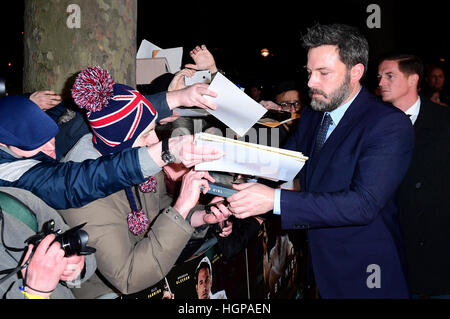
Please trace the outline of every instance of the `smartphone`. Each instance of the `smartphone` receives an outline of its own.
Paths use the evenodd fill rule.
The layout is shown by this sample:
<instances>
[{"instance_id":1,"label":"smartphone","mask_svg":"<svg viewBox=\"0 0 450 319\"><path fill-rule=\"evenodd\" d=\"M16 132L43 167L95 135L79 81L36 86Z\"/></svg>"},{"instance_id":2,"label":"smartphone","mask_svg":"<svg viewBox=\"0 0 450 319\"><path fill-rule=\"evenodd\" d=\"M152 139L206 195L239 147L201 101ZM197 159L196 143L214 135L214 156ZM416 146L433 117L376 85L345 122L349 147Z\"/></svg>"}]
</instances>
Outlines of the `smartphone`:
<instances>
[{"instance_id":1,"label":"smartphone","mask_svg":"<svg viewBox=\"0 0 450 319\"><path fill-rule=\"evenodd\" d=\"M204 83L208 84L211 83L211 73L209 70L206 70L202 71L196 71L194 75L191 77L189 77L185 76L185 85L188 86L198 83Z\"/></svg>"}]
</instances>

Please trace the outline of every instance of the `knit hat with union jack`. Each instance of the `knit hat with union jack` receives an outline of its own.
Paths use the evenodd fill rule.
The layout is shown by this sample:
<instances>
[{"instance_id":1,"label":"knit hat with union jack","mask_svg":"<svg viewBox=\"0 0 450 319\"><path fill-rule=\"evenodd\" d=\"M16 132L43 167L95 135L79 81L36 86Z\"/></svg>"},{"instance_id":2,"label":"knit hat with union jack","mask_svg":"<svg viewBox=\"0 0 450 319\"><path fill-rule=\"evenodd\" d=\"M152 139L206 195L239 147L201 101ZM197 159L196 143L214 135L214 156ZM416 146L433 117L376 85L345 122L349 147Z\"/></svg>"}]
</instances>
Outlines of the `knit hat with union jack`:
<instances>
[{"instance_id":1,"label":"knit hat with union jack","mask_svg":"<svg viewBox=\"0 0 450 319\"><path fill-rule=\"evenodd\" d=\"M93 142L97 150L104 155L118 152L126 148L130 148L139 136L157 117L157 113L151 103L142 95L137 90L122 84L115 83L108 71L97 66L84 69L77 77L72 89L72 96L75 102L79 107L87 110L87 117L93 133Z\"/></svg>"},{"instance_id":2,"label":"knit hat with union jack","mask_svg":"<svg viewBox=\"0 0 450 319\"><path fill-rule=\"evenodd\" d=\"M93 133L93 143L97 150L104 155L118 152L127 148L131 148L133 144L138 138L156 119L157 113L150 102L136 90L123 84L115 84L109 72L97 66L85 69L78 75L72 89L72 97L78 106L87 110L87 117ZM125 189L132 210L127 216L129 230L137 236L143 233L149 228L149 221L144 211L138 209L131 187ZM156 178L151 176L138 186L142 192L151 192L156 190Z\"/></svg>"}]
</instances>

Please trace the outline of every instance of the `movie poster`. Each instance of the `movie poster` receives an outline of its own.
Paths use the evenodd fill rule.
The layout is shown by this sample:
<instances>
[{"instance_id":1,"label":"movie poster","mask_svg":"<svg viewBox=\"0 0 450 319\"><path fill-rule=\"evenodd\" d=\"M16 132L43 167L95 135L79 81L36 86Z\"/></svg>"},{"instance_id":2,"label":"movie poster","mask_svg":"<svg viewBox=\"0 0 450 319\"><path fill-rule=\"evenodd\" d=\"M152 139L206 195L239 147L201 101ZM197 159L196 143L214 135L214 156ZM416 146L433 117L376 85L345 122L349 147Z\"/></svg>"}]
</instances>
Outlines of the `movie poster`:
<instances>
[{"instance_id":1,"label":"movie poster","mask_svg":"<svg viewBox=\"0 0 450 319\"><path fill-rule=\"evenodd\" d=\"M186 260L175 265L165 278L153 286L138 293L122 297L137 299L291 299L303 299L309 292L306 282L306 254L307 250L306 233L302 231L282 231L280 216L271 215L262 225L258 235L248 243L247 248L232 258L227 258L223 256L216 241L212 241L203 247L195 254Z\"/></svg>"},{"instance_id":2,"label":"movie poster","mask_svg":"<svg viewBox=\"0 0 450 319\"><path fill-rule=\"evenodd\" d=\"M270 219L263 223L263 238L262 242L263 252L262 256L263 260L264 294L264 298L271 299L303 299L305 283L306 260L305 247L305 233L300 231L286 231L281 229L281 221L280 216L272 215Z\"/></svg>"},{"instance_id":3,"label":"movie poster","mask_svg":"<svg viewBox=\"0 0 450 319\"><path fill-rule=\"evenodd\" d=\"M217 243L215 243L203 252L199 253L185 261L175 265L165 278L153 286L138 293L125 296L123 298L142 299L211 299L248 298L247 275L245 253L243 252L237 256L230 260L226 260L219 250Z\"/></svg>"}]
</instances>

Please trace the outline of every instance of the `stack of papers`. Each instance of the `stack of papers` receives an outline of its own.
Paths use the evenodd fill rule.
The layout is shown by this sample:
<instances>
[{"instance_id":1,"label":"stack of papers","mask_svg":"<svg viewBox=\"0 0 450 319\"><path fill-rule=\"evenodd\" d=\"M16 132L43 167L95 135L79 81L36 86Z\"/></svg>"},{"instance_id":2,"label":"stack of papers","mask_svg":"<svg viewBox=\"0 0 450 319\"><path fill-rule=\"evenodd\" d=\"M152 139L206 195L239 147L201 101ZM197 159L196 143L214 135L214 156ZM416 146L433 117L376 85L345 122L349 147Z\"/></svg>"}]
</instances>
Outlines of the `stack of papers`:
<instances>
[{"instance_id":1,"label":"stack of papers","mask_svg":"<svg viewBox=\"0 0 450 319\"><path fill-rule=\"evenodd\" d=\"M201 146L211 147L222 151L226 154L220 159L213 161L201 163L195 166L195 170L218 171L227 172L260 177L272 180L292 181L300 171L307 159L302 153L268 146L250 143L205 133L197 133L195 136L195 144Z\"/></svg>"},{"instance_id":2,"label":"stack of papers","mask_svg":"<svg viewBox=\"0 0 450 319\"><path fill-rule=\"evenodd\" d=\"M136 58L138 59L155 58L162 58L162 57L166 58L168 64L167 67L169 73L175 73L181 70L183 51L183 47L179 47L173 48L163 49L152 43L144 39L141 44L138 50Z\"/></svg>"}]
</instances>

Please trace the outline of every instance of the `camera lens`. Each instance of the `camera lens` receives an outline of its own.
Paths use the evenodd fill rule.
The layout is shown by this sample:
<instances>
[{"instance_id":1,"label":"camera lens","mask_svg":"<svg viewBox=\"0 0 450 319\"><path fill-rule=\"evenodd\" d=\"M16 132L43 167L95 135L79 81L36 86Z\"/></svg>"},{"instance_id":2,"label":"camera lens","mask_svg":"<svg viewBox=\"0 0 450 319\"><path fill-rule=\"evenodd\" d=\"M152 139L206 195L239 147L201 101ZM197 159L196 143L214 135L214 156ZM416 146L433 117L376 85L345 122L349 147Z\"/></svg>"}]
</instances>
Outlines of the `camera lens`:
<instances>
[{"instance_id":1,"label":"camera lens","mask_svg":"<svg viewBox=\"0 0 450 319\"><path fill-rule=\"evenodd\" d=\"M86 231L78 229L78 230L74 232L68 231L56 237L55 241L57 241L61 244L61 248L65 251L65 257L69 257L75 255L82 255L86 254L86 247L88 240L88 235Z\"/></svg>"},{"instance_id":2,"label":"camera lens","mask_svg":"<svg viewBox=\"0 0 450 319\"><path fill-rule=\"evenodd\" d=\"M56 234L54 242L59 242L61 247L65 252L65 257L69 257L75 255L88 255L96 252L95 248L87 246L88 241L89 237L87 232L81 229L86 223L77 226L68 230L64 233L60 234L60 230L54 231L55 222L52 220L48 220L43 226L41 231L25 240L25 243L34 245L34 250L39 245L43 238L49 234Z\"/></svg>"}]
</instances>

